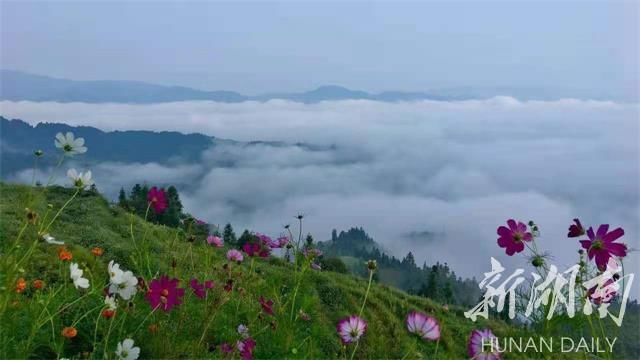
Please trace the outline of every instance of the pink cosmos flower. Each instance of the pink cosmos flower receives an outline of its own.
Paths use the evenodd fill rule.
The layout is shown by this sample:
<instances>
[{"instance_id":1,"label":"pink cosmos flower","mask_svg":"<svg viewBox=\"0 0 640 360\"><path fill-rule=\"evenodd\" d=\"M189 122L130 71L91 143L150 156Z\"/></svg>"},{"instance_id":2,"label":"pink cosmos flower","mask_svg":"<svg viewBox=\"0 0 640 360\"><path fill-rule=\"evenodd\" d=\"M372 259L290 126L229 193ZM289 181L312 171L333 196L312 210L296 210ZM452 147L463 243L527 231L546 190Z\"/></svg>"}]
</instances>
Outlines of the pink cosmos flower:
<instances>
[{"instance_id":1,"label":"pink cosmos flower","mask_svg":"<svg viewBox=\"0 0 640 360\"><path fill-rule=\"evenodd\" d=\"M588 290L586 294L590 301L597 305L600 305L604 303L608 304L616 297L620 288L619 284L616 280L612 279L608 279L602 286L598 285L594 286Z\"/></svg>"},{"instance_id":2,"label":"pink cosmos flower","mask_svg":"<svg viewBox=\"0 0 640 360\"><path fill-rule=\"evenodd\" d=\"M243 260L243 256L241 252L235 249L232 249L227 252L226 256L229 261L240 262L244 261Z\"/></svg>"},{"instance_id":3,"label":"pink cosmos flower","mask_svg":"<svg viewBox=\"0 0 640 360\"><path fill-rule=\"evenodd\" d=\"M316 258L321 256L323 255L322 251L316 248L313 248L309 249L304 249L303 252L304 256L310 259Z\"/></svg>"},{"instance_id":4,"label":"pink cosmos flower","mask_svg":"<svg viewBox=\"0 0 640 360\"><path fill-rule=\"evenodd\" d=\"M627 246L622 243L615 243L615 241L624 235L624 231L622 228L618 228L608 233L609 226L607 223L600 226L595 234L592 227L589 227L586 233L590 240L580 240L582 247L587 250L588 256L590 260L594 258L597 266L599 270L604 271L611 256L614 255L622 258L627 255Z\"/></svg>"},{"instance_id":5,"label":"pink cosmos flower","mask_svg":"<svg viewBox=\"0 0 640 360\"><path fill-rule=\"evenodd\" d=\"M310 265L311 269L318 271L321 271L322 268L321 265L320 265L316 263L311 263Z\"/></svg>"},{"instance_id":6,"label":"pink cosmos flower","mask_svg":"<svg viewBox=\"0 0 640 360\"><path fill-rule=\"evenodd\" d=\"M577 237L581 236L585 234L585 231L582 225L579 220L579 219L576 218L572 220L576 223L571 225L570 224L567 236L570 238Z\"/></svg>"},{"instance_id":7,"label":"pink cosmos flower","mask_svg":"<svg viewBox=\"0 0 640 360\"><path fill-rule=\"evenodd\" d=\"M507 222L508 227L500 226L497 230L497 234L500 236L497 241L499 246L506 249L506 254L510 256L523 251L525 247L524 241L532 241L533 237L531 233L527 231L527 227L524 223L509 219Z\"/></svg>"},{"instance_id":8,"label":"pink cosmos flower","mask_svg":"<svg viewBox=\"0 0 640 360\"><path fill-rule=\"evenodd\" d=\"M154 279L150 282L148 291L145 296L153 309L159 307L166 312L170 311L174 307L181 304L181 299L184 295L185 290L182 288L178 288L179 279L171 279L167 276L163 275L160 279Z\"/></svg>"},{"instance_id":9,"label":"pink cosmos flower","mask_svg":"<svg viewBox=\"0 0 640 360\"><path fill-rule=\"evenodd\" d=\"M149 191L147 195L147 199L155 213L159 214L165 211L167 207L167 202L164 189L159 189L154 186Z\"/></svg>"},{"instance_id":10,"label":"pink cosmos flower","mask_svg":"<svg viewBox=\"0 0 640 360\"><path fill-rule=\"evenodd\" d=\"M273 304L274 304L273 300L267 300L262 296L260 296L259 301L263 311L268 314L270 315L274 315L273 308Z\"/></svg>"},{"instance_id":11,"label":"pink cosmos flower","mask_svg":"<svg viewBox=\"0 0 640 360\"><path fill-rule=\"evenodd\" d=\"M259 240L260 243L271 248L276 248L278 247L278 243L274 241L268 236L260 233L256 233L255 235Z\"/></svg>"},{"instance_id":12,"label":"pink cosmos flower","mask_svg":"<svg viewBox=\"0 0 640 360\"><path fill-rule=\"evenodd\" d=\"M251 360L253 351L256 346L256 344L255 340L251 338L248 338L241 341L238 341L236 344L237 349L240 354L242 359L245 360Z\"/></svg>"},{"instance_id":13,"label":"pink cosmos flower","mask_svg":"<svg viewBox=\"0 0 640 360\"><path fill-rule=\"evenodd\" d=\"M498 339L492 332L490 329L485 329L481 330L473 330L471 333L468 345L468 356L474 360L498 360L502 359L502 355L499 351L498 346Z\"/></svg>"},{"instance_id":14,"label":"pink cosmos flower","mask_svg":"<svg viewBox=\"0 0 640 360\"><path fill-rule=\"evenodd\" d=\"M421 337L425 340L438 340L440 337L440 330L438 322L434 318L430 317L425 314L420 312L413 311L408 314L406 321L408 332L416 334Z\"/></svg>"},{"instance_id":15,"label":"pink cosmos flower","mask_svg":"<svg viewBox=\"0 0 640 360\"><path fill-rule=\"evenodd\" d=\"M215 285L213 281L211 280L207 280L202 283L201 283L196 279L195 278L190 280L190 285L193 291L194 295L202 299L206 297L206 291L213 288Z\"/></svg>"},{"instance_id":16,"label":"pink cosmos flower","mask_svg":"<svg viewBox=\"0 0 640 360\"><path fill-rule=\"evenodd\" d=\"M289 238L285 236L282 236L277 239L278 247L281 248L286 247L286 246L289 242Z\"/></svg>"},{"instance_id":17,"label":"pink cosmos flower","mask_svg":"<svg viewBox=\"0 0 640 360\"><path fill-rule=\"evenodd\" d=\"M344 345L356 342L363 336L366 330L367 326L366 321L361 318L354 315L341 320L337 326L337 331Z\"/></svg>"},{"instance_id":18,"label":"pink cosmos flower","mask_svg":"<svg viewBox=\"0 0 640 360\"><path fill-rule=\"evenodd\" d=\"M208 244L219 248L223 247L224 243L222 239L220 237L212 235L211 235L207 237L207 242Z\"/></svg>"}]
</instances>

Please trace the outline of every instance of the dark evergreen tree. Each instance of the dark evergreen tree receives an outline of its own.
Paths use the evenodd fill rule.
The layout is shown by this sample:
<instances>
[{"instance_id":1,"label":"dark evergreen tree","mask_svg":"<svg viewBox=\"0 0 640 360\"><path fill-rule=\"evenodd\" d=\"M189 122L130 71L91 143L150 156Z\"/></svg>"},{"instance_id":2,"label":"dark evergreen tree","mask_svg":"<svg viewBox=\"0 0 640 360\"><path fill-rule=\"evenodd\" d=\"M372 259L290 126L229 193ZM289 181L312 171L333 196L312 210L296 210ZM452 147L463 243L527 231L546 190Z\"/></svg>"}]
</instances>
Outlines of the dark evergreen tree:
<instances>
[{"instance_id":1,"label":"dark evergreen tree","mask_svg":"<svg viewBox=\"0 0 640 360\"><path fill-rule=\"evenodd\" d=\"M121 208L126 209L128 209L128 201L124 189L121 187L118 198L118 204Z\"/></svg>"},{"instance_id":2,"label":"dark evergreen tree","mask_svg":"<svg viewBox=\"0 0 640 360\"><path fill-rule=\"evenodd\" d=\"M237 240L236 235L230 223L227 223L224 228L223 233L223 239L225 243L231 246L235 246L237 242Z\"/></svg>"}]
</instances>

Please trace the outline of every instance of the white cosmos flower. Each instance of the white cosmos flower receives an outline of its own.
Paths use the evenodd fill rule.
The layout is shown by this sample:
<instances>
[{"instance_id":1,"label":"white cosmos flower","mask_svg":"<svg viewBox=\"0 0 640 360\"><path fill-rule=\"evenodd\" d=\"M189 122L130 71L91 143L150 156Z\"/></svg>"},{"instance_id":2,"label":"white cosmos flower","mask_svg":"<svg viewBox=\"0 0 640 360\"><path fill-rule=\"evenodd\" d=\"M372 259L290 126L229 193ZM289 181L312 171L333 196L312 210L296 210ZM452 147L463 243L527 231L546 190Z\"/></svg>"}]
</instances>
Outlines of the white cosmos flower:
<instances>
[{"instance_id":1,"label":"white cosmos flower","mask_svg":"<svg viewBox=\"0 0 640 360\"><path fill-rule=\"evenodd\" d=\"M125 339L125 340L117 344L117 348L116 353L118 359L123 360L134 360L138 358L140 353L140 347L134 347L134 339Z\"/></svg>"},{"instance_id":2,"label":"white cosmos flower","mask_svg":"<svg viewBox=\"0 0 640 360\"><path fill-rule=\"evenodd\" d=\"M87 147L84 146L84 138L79 138L75 139L73 132L67 132L66 135L59 133L56 136L55 143L54 141L56 147L62 149L66 156L73 156L79 154L85 153L87 151Z\"/></svg>"},{"instance_id":3,"label":"white cosmos flower","mask_svg":"<svg viewBox=\"0 0 640 360\"><path fill-rule=\"evenodd\" d=\"M83 277L82 278L83 273L83 269L79 269L79 267L77 263L71 263L70 266L70 276L73 281L75 287L77 288L81 288L85 289L89 287L89 280Z\"/></svg>"},{"instance_id":4,"label":"white cosmos flower","mask_svg":"<svg viewBox=\"0 0 640 360\"><path fill-rule=\"evenodd\" d=\"M108 270L110 278L110 283L114 284L118 284L122 282L122 277L124 272L120 269L120 265L112 260L111 260L108 265Z\"/></svg>"},{"instance_id":5,"label":"white cosmos flower","mask_svg":"<svg viewBox=\"0 0 640 360\"><path fill-rule=\"evenodd\" d=\"M111 310L116 310L117 308L117 301L115 297L113 296L105 296L105 298L104 302L108 309Z\"/></svg>"},{"instance_id":6,"label":"white cosmos flower","mask_svg":"<svg viewBox=\"0 0 640 360\"><path fill-rule=\"evenodd\" d=\"M138 280L131 271L124 272L120 278L121 281L118 283L111 283L109 289L109 293L113 294L117 294L125 300L130 300L137 291L137 286Z\"/></svg>"},{"instance_id":7,"label":"white cosmos flower","mask_svg":"<svg viewBox=\"0 0 640 360\"><path fill-rule=\"evenodd\" d=\"M74 168L68 169L67 175L72 181L75 187L84 188L88 187L94 184L91 171L87 171L86 173L81 173L83 172L78 173Z\"/></svg>"},{"instance_id":8,"label":"white cosmos flower","mask_svg":"<svg viewBox=\"0 0 640 360\"><path fill-rule=\"evenodd\" d=\"M57 245L62 245L65 243L62 241L57 241L54 237L47 233L47 234L42 235L42 237L48 244Z\"/></svg>"}]
</instances>

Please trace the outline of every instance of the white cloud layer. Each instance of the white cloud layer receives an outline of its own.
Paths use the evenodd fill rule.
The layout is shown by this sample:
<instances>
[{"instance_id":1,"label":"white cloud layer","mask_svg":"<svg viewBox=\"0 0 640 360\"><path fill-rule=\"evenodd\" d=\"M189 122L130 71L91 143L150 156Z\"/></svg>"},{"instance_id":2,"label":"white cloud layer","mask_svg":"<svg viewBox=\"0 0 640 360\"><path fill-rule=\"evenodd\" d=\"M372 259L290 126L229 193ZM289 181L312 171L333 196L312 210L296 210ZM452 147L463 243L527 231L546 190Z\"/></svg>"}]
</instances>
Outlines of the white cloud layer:
<instances>
[{"instance_id":1,"label":"white cloud layer","mask_svg":"<svg viewBox=\"0 0 640 360\"><path fill-rule=\"evenodd\" d=\"M568 265L576 259L577 241L566 239L566 229L574 216L589 224L608 223L626 228L625 241L636 250L639 246L639 140L638 105L576 100L522 102L506 96L482 101L385 103L369 101L346 101L306 104L278 101L225 104L206 102L185 102L149 105L58 103L0 102L2 115L35 123L44 121L93 126L106 130L144 129L195 132L237 140L278 140L310 143L319 147L254 145L250 146L227 144L206 150L199 164L185 164L176 168L153 164L102 164L93 170L99 187L112 193L122 185L145 181L178 184L187 210L213 223L227 223L275 234L299 212L307 214L306 227L319 240L328 238L332 228L344 229L360 225L395 255L402 256L412 249L419 260L448 262L459 274L480 276L489 266L489 256L496 256L509 265L503 252L497 247L495 229L509 218L535 221L543 228L539 247L552 252L558 265ZM427 230L443 234L435 241L426 244L403 235ZM633 267L637 269L636 253Z\"/></svg>"}]
</instances>

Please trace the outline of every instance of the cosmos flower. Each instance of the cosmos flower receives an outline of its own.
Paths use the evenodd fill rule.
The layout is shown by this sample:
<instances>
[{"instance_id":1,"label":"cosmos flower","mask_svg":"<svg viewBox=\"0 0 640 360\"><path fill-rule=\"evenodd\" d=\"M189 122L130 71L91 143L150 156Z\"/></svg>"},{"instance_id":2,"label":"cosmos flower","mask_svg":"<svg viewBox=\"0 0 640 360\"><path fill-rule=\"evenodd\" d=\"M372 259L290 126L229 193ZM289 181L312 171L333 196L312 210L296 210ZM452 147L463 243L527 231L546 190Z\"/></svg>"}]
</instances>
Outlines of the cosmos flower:
<instances>
[{"instance_id":1,"label":"cosmos flower","mask_svg":"<svg viewBox=\"0 0 640 360\"><path fill-rule=\"evenodd\" d=\"M289 238L285 236L282 236L277 239L277 241L278 247L281 248L285 247L289 242Z\"/></svg>"},{"instance_id":2,"label":"cosmos flower","mask_svg":"<svg viewBox=\"0 0 640 360\"><path fill-rule=\"evenodd\" d=\"M606 304L610 303L617 296L620 286L618 282L611 278L607 280L602 286L596 285L589 289L586 294L590 301L597 305Z\"/></svg>"},{"instance_id":3,"label":"cosmos flower","mask_svg":"<svg viewBox=\"0 0 640 360\"><path fill-rule=\"evenodd\" d=\"M61 133L57 133L56 138L54 142L55 146L63 151L65 156L72 156L84 153L87 151L87 147L84 146L84 138L76 138L72 132L67 132L65 136Z\"/></svg>"},{"instance_id":4,"label":"cosmos flower","mask_svg":"<svg viewBox=\"0 0 640 360\"><path fill-rule=\"evenodd\" d=\"M62 241L57 241L54 237L47 233L47 234L42 235L43 240L49 244L58 245L64 245L64 242Z\"/></svg>"},{"instance_id":5,"label":"cosmos flower","mask_svg":"<svg viewBox=\"0 0 640 360\"><path fill-rule=\"evenodd\" d=\"M366 321L361 318L354 315L341 320L337 326L337 331L343 343L344 344L348 344L358 342L365 332L367 327Z\"/></svg>"},{"instance_id":6,"label":"cosmos flower","mask_svg":"<svg viewBox=\"0 0 640 360\"><path fill-rule=\"evenodd\" d=\"M243 256L241 252L235 249L232 249L227 252L226 256L229 261L240 262L244 261L243 260Z\"/></svg>"},{"instance_id":7,"label":"cosmos flower","mask_svg":"<svg viewBox=\"0 0 640 360\"><path fill-rule=\"evenodd\" d=\"M65 247L61 247L58 251L58 256L60 260L65 261L69 261L73 259L73 257L72 253L68 251Z\"/></svg>"},{"instance_id":8,"label":"cosmos flower","mask_svg":"<svg viewBox=\"0 0 640 360\"><path fill-rule=\"evenodd\" d=\"M312 248L308 249L304 249L303 252L304 256L309 259L313 259L319 257L323 255L322 251L316 248Z\"/></svg>"},{"instance_id":9,"label":"cosmos flower","mask_svg":"<svg viewBox=\"0 0 640 360\"><path fill-rule=\"evenodd\" d=\"M91 249L91 252L94 256L99 257L103 255L104 251L102 248L98 247L95 247Z\"/></svg>"},{"instance_id":10,"label":"cosmos flower","mask_svg":"<svg viewBox=\"0 0 640 360\"><path fill-rule=\"evenodd\" d=\"M228 343L222 343L220 346L220 350L224 353L228 354L232 352L233 352L233 347Z\"/></svg>"},{"instance_id":11,"label":"cosmos flower","mask_svg":"<svg viewBox=\"0 0 640 360\"><path fill-rule=\"evenodd\" d=\"M240 336L245 339L250 337L249 330L247 326L243 324L241 324L237 327L237 331Z\"/></svg>"},{"instance_id":12,"label":"cosmos flower","mask_svg":"<svg viewBox=\"0 0 640 360\"><path fill-rule=\"evenodd\" d=\"M83 189L90 186L94 184L94 182L92 179L92 174L90 170L85 173L81 173L83 172L78 173L74 168L68 169L67 175L72 181L73 185L78 188Z\"/></svg>"},{"instance_id":13,"label":"cosmos flower","mask_svg":"<svg viewBox=\"0 0 640 360\"><path fill-rule=\"evenodd\" d=\"M117 350L114 352L119 360L135 360L139 358L140 352L140 347L134 347L134 340L130 339L125 339L125 340L117 344Z\"/></svg>"},{"instance_id":14,"label":"cosmos flower","mask_svg":"<svg viewBox=\"0 0 640 360\"><path fill-rule=\"evenodd\" d=\"M166 195L164 189L159 189L154 186L149 191L147 195L147 200L154 211L157 214L161 213L165 211L168 205L167 204Z\"/></svg>"},{"instance_id":15,"label":"cosmos flower","mask_svg":"<svg viewBox=\"0 0 640 360\"><path fill-rule=\"evenodd\" d=\"M81 288L85 289L89 287L89 280L83 277L83 270L79 268L78 264L76 263L71 263L70 266L70 276L73 281L75 287L77 288Z\"/></svg>"},{"instance_id":16,"label":"cosmos flower","mask_svg":"<svg viewBox=\"0 0 640 360\"><path fill-rule=\"evenodd\" d=\"M251 338L248 338L237 342L236 345L237 349L240 354L242 359L245 360L251 360L253 351L256 346L256 344L255 340Z\"/></svg>"},{"instance_id":17,"label":"cosmos flower","mask_svg":"<svg viewBox=\"0 0 640 360\"><path fill-rule=\"evenodd\" d=\"M209 235L207 238L207 243L210 245L220 248L224 246L224 244L223 239L217 236L213 235Z\"/></svg>"},{"instance_id":18,"label":"cosmos flower","mask_svg":"<svg viewBox=\"0 0 640 360\"><path fill-rule=\"evenodd\" d=\"M20 278L16 281L15 292L17 293L21 293L25 291L27 287L27 284L25 279L24 278Z\"/></svg>"},{"instance_id":19,"label":"cosmos flower","mask_svg":"<svg viewBox=\"0 0 640 360\"><path fill-rule=\"evenodd\" d=\"M503 358L498 348L498 339L492 332L490 329L484 329L482 330L473 330L471 333L468 344L468 356L474 360L499 360Z\"/></svg>"},{"instance_id":20,"label":"cosmos flower","mask_svg":"<svg viewBox=\"0 0 640 360\"><path fill-rule=\"evenodd\" d=\"M608 224L600 225L596 233L595 234L592 227L589 227L586 233L590 240L580 240L582 247L587 250L588 256L590 260L595 258L595 262L599 270L604 271L610 258L613 256L617 256L621 258L627 256L627 246L622 243L616 243L615 241L624 235L624 231L622 228L618 228L608 233L609 226Z\"/></svg>"},{"instance_id":21,"label":"cosmos flower","mask_svg":"<svg viewBox=\"0 0 640 360\"><path fill-rule=\"evenodd\" d=\"M198 280L194 278L195 279L191 279L190 284L194 294L195 295L201 299L206 297L206 291L213 288L215 283L211 280L207 280L200 284Z\"/></svg>"},{"instance_id":22,"label":"cosmos flower","mask_svg":"<svg viewBox=\"0 0 640 360\"><path fill-rule=\"evenodd\" d=\"M181 299L184 295L185 290L182 288L178 288L179 279L171 279L164 275L159 279L154 279L150 282L148 291L146 297L152 308L160 307L163 311L167 312L177 305L181 304Z\"/></svg>"},{"instance_id":23,"label":"cosmos flower","mask_svg":"<svg viewBox=\"0 0 640 360\"><path fill-rule=\"evenodd\" d=\"M533 237L531 233L527 231L527 227L524 223L509 219L507 222L508 227L500 226L497 230L497 234L500 236L497 241L499 246L506 249L506 254L510 256L523 251L525 247L524 241L532 241Z\"/></svg>"},{"instance_id":24,"label":"cosmos flower","mask_svg":"<svg viewBox=\"0 0 640 360\"><path fill-rule=\"evenodd\" d=\"M579 219L576 218L572 220L576 223L575 224L570 225L567 236L570 238L577 237L581 236L585 234L585 231L582 225L579 220Z\"/></svg>"},{"instance_id":25,"label":"cosmos flower","mask_svg":"<svg viewBox=\"0 0 640 360\"><path fill-rule=\"evenodd\" d=\"M115 311L117 308L117 302L114 296L105 296L105 300L104 301L106 308L102 310L101 315L105 318L110 318L114 316L115 315Z\"/></svg>"},{"instance_id":26,"label":"cosmos flower","mask_svg":"<svg viewBox=\"0 0 640 360\"><path fill-rule=\"evenodd\" d=\"M63 337L70 339L78 335L76 334L78 333L76 328L74 327L64 327L61 333Z\"/></svg>"},{"instance_id":27,"label":"cosmos flower","mask_svg":"<svg viewBox=\"0 0 640 360\"><path fill-rule=\"evenodd\" d=\"M273 304L274 304L273 300L267 300L262 296L260 296L259 301L263 311L269 315L274 315L273 310Z\"/></svg>"},{"instance_id":28,"label":"cosmos flower","mask_svg":"<svg viewBox=\"0 0 640 360\"><path fill-rule=\"evenodd\" d=\"M310 265L311 269L318 271L321 271L321 265L320 265L316 263L311 263Z\"/></svg>"},{"instance_id":29,"label":"cosmos flower","mask_svg":"<svg viewBox=\"0 0 640 360\"><path fill-rule=\"evenodd\" d=\"M45 286L45 284L43 280L37 279L32 282L32 286L37 290L40 290L44 288Z\"/></svg>"},{"instance_id":30,"label":"cosmos flower","mask_svg":"<svg viewBox=\"0 0 640 360\"><path fill-rule=\"evenodd\" d=\"M253 257L258 256L264 258L268 257L270 253L270 249L268 246L261 243L245 243L242 248L243 250L248 256Z\"/></svg>"},{"instance_id":31,"label":"cosmos flower","mask_svg":"<svg viewBox=\"0 0 640 360\"><path fill-rule=\"evenodd\" d=\"M110 294L117 294L125 300L131 299L137 291L138 278L130 271L125 271L121 270L119 265L112 260L108 265L108 269L110 276L110 284L108 290Z\"/></svg>"},{"instance_id":32,"label":"cosmos flower","mask_svg":"<svg viewBox=\"0 0 640 360\"><path fill-rule=\"evenodd\" d=\"M438 322L434 318L430 317L425 314L420 312L413 311L408 314L406 321L407 328L410 333L416 334L425 340L438 340L440 337L440 330Z\"/></svg>"},{"instance_id":33,"label":"cosmos flower","mask_svg":"<svg viewBox=\"0 0 640 360\"><path fill-rule=\"evenodd\" d=\"M110 278L110 283L115 284L113 283L118 284L122 282L122 278L124 271L120 269L120 265L113 260L111 260L108 265L108 271Z\"/></svg>"}]
</instances>

